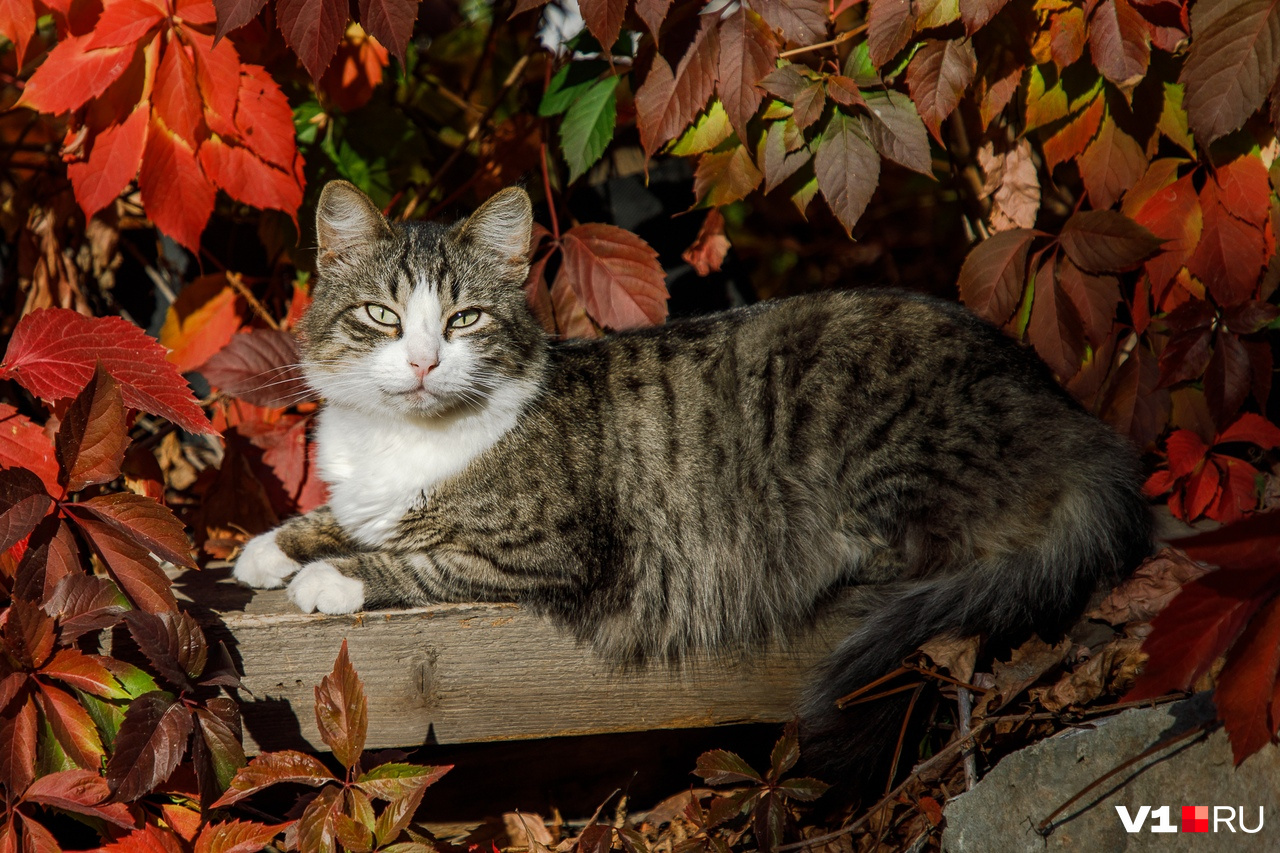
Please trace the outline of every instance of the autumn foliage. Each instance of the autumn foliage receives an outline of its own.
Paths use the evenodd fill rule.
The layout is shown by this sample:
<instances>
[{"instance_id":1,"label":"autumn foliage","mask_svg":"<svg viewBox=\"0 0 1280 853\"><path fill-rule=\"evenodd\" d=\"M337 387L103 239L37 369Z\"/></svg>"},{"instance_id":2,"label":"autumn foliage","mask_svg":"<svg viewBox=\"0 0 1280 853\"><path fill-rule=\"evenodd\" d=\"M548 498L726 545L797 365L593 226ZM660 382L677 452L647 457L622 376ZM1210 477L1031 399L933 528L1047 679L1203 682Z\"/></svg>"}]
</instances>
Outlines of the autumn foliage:
<instances>
[{"instance_id":1,"label":"autumn foliage","mask_svg":"<svg viewBox=\"0 0 1280 853\"><path fill-rule=\"evenodd\" d=\"M0 0L0 171L5 351L0 370L0 756L0 847L56 848L49 810L82 816L110 849L248 850L279 836L302 849L369 849L398 842L436 769L363 764L358 682L344 652L318 695L322 730L346 776L301 753L266 753L244 769L233 666L178 609L170 575L231 554L249 536L324 501L307 437L316 402L300 378L292 329L308 303L310 205L328 178L353 180L396 220L453 214L518 181L536 198L538 218L526 290L531 308L551 335L582 338L665 321L669 311L862 283L894 284L954 297L1037 352L1073 397L1135 441L1148 465L1147 494L1182 523L1230 525L1179 546L1220 571L1179 574L1149 632L1108 648L1151 657L1132 697L1216 685L1220 713L1241 761L1280 729L1276 650L1280 643L1280 542L1274 536L1280 413L1272 391L1277 339L1280 65L1275 4L1206 0L580 0L581 26L557 3L403 0ZM780 779L790 760L785 742L766 775L728 757L707 758L704 777L746 785L732 803L692 800L684 817L708 851L748 824L762 850L792 831L790 806L817 788ZM244 821L223 810L280 780L314 787L298 823ZM580 847L634 851L638 839L609 827L582 834ZM131 638L142 656L126 663L97 644L104 629Z\"/></svg>"}]
</instances>

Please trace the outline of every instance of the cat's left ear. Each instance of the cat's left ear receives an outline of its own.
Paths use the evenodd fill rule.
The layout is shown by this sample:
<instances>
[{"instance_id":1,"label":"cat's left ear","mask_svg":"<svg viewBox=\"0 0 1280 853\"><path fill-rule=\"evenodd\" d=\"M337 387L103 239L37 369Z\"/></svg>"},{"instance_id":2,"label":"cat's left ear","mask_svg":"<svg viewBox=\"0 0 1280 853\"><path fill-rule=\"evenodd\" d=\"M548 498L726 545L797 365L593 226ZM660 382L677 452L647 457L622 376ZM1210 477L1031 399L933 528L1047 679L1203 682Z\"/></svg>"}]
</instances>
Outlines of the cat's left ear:
<instances>
[{"instance_id":1,"label":"cat's left ear","mask_svg":"<svg viewBox=\"0 0 1280 853\"><path fill-rule=\"evenodd\" d=\"M521 187L510 187L493 196L459 226L458 240L497 258L500 263L521 275L527 270L533 221L532 206L528 195Z\"/></svg>"}]
</instances>

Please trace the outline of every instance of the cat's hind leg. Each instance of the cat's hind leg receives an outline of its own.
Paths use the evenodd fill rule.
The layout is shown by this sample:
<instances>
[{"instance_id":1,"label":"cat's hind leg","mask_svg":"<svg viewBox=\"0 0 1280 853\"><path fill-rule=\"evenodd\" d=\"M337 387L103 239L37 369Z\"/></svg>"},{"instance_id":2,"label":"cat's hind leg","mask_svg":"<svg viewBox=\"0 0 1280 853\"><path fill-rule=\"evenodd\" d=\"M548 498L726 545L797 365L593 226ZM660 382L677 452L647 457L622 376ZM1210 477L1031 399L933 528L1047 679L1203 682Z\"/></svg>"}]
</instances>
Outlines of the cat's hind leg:
<instances>
[{"instance_id":1,"label":"cat's hind leg","mask_svg":"<svg viewBox=\"0 0 1280 853\"><path fill-rule=\"evenodd\" d=\"M303 565L324 557L355 551L359 548L346 536L326 505L295 518L272 530L251 539L244 547L231 574L235 580L244 585L255 588L275 588L283 586L286 579L298 571Z\"/></svg>"}]
</instances>

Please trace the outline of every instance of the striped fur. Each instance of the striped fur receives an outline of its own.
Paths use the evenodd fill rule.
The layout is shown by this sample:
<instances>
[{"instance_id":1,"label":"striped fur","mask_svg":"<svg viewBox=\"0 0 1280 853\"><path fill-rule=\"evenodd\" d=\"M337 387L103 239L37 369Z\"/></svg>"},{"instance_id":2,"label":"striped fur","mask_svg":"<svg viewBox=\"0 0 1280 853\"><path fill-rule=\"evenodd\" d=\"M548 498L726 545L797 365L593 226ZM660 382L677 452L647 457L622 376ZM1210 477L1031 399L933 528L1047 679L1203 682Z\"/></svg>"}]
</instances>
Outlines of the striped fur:
<instances>
[{"instance_id":1,"label":"striped fur","mask_svg":"<svg viewBox=\"0 0 1280 853\"><path fill-rule=\"evenodd\" d=\"M583 342L548 343L523 303L524 253L531 221L523 192L508 190L460 226L387 225L366 200L356 237L342 232L362 198L353 187L329 185L324 196L345 214L337 227L319 215L338 251L322 254L314 305L303 322L308 374L326 396L326 415L344 426L319 433L321 454L346 455L347 468L325 470L337 495L366 459L384 473L354 489L367 501L389 495L383 532L367 537L337 503L282 525L269 539L306 571L290 590L304 607L341 610L352 605L374 608L469 600L513 600L546 613L617 665L682 661L695 649L734 654L801 632L840 588L873 584L866 613L814 680L801 708L806 754L819 771L855 784L885 742L866 722L892 723L897 706L858 719L836 710L834 700L885 672L932 635L1060 630L1096 585L1117 580L1149 550L1150 525L1134 454L1124 441L1073 402L1031 353L955 304L899 292L862 290L794 298ZM370 359L396 341L358 316L369 300L403 309L417 288L432 288L439 305L432 327L468 305L483 307L486 322L470 336L474 383L416 409L375 389L383 376ZM327 373L363 371L366 387L352 391ZM330 609L321 602L337 572L363 583L332 590ZM414 455L413 435L434 443L428 459ZM448 455L448 474L418 476ZM253 583L253 565L236 574ZM456 445L435 436L457 431Z\"/></svg>"}]
</instances>

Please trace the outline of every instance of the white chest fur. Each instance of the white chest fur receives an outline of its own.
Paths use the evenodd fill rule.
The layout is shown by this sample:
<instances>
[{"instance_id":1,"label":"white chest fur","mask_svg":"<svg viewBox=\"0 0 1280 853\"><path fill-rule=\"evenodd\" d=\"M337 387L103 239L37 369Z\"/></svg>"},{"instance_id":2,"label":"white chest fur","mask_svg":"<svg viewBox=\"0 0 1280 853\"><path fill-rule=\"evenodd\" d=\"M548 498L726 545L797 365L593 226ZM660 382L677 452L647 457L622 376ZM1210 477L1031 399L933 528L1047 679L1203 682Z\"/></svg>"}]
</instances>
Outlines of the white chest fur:
<instances>
[{"instance_id":1,"label":"white chest fur","mask_svg":"<svg viewBox=\"0 0 1280 853\"><path fill-rule=\"evenodd\" d=\"M316 435L319 472L330 488L330 508L346 532L361 543L375 548L384 544L406 512L428 501L436 485L463 470L468 464L498 441L514 425L532 389L512 387L496 393L483 410L444 418L410 418L391 413L376 415L370 412L330 405L320 415Z\"/></svg>"}]
</instances>

